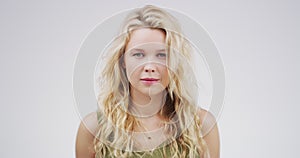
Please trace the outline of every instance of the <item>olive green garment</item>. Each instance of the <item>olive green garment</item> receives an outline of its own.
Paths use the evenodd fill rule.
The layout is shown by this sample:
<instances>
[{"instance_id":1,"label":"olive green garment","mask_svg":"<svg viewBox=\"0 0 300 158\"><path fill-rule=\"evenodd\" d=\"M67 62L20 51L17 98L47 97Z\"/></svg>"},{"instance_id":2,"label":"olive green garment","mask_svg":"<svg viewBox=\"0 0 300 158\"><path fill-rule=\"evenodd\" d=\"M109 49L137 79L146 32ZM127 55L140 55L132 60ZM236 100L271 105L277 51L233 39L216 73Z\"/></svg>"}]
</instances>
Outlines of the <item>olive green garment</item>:
<instances>
[{"instance_id":1,"label":"olive green garment","mask_svg":"<svg viewBox=\"0 0 300 158\"><path fill-rule=\"evenodd\" d=\"M170 154L170 148L171 147L167 146L166 151L166 155L163 154L163 148L158 148L151 152L147 151L131 152L133 153L132 156L127 157L130 158L160 158L171 157ZM107 153L105 157L106 158L116 158L113 156L109 156Z\"/></svg>"},{"instance_id":2,"label":"olive green garment","mask_svg":"<svg viewBox=\"0 0 300 158\"><path fill-rule=\"evenodd\" d=\"M133 152L133 156L129 157L132 158L137 158L141 157L146 158L155 158L170 157L170 147L168 144L166 147L166 155L164 156L163 152L163 148L161 147L158 148L153 150L152 152L146 152L148 151L142 152L144 151L137 152ZM98 110L97 114L97 118L99 122L101 118L100 116L100 112ZM113 157L108 155L107 153L105 157L106 158L113 158ZM98 156L97 158L99 158Z\"/></svg>"},{"instance_id":3,"label":"olive green garment","mask_svg":"<svg viewBox=\"0 0 300 158\"><path fill-rule=\"evenodd\" d=\"M146 158L163 158L167 157L165 158L171 157L170 148L170 144L167 144L166 147L166 155L163 154L163 150L162 145L165 143L162 143L159 147L155 149L151 152L146 151L134 152L133 152L132 156L128 157L131 158L141 158L139 157ZM106 158L115 158L114 156L110 156L108 152L105 157ZM97 116L99 122L100 117L100 113L98 112L97 111ZM181 152L181 147L179 147L179 152ZM101 158L98 156L96 156L96 158ZM196 155L198 155L197 153ZM188 155L187 156L188 158Z\"/></svg>"}]
</instances>

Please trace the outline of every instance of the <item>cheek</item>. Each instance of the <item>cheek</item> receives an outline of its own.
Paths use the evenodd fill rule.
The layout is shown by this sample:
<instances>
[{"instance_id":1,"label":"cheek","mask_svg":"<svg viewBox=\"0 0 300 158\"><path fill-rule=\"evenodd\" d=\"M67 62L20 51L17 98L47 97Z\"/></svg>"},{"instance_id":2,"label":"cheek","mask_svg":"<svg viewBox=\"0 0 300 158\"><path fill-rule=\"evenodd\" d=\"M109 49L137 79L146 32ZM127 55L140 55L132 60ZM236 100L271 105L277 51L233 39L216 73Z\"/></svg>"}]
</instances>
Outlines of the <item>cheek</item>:
<instances>
[{"instance_id":1,"label":"cheek","mask_svg":"<svg viewBox=\"0 0 300 158\"><path fill-rule=\"evenodd\" d=\"M134 64L130 64L126 65L126 73L127 77L131 84L132 84L138 80L139 80L139 74L140 68L138 67Z\"/></svg>"},{"instance_id":2,"label":"cheek","mask_svg":"<svg viewBox=\"0 0 300 158\"><path fill-rule=\"evenodd\" d=\"M131 80L132 70L132 61L129 61L131 60L127 57L129 56L124 55L124 59L123 66L125 70L126 74L127 77L129 81Z\"/></svg>"},{"instance_id":3,"label":"cheek","mask_svg":"<svg viewBox=\"0 0 300 158\"><path fill-rule=\"evenodd\" d=\"M167 67L163 67L162 72L161 70L162 74L161 72L163 79L163 83L166 87L169 83L169 76Z\"/></svg>"}]
</instances>

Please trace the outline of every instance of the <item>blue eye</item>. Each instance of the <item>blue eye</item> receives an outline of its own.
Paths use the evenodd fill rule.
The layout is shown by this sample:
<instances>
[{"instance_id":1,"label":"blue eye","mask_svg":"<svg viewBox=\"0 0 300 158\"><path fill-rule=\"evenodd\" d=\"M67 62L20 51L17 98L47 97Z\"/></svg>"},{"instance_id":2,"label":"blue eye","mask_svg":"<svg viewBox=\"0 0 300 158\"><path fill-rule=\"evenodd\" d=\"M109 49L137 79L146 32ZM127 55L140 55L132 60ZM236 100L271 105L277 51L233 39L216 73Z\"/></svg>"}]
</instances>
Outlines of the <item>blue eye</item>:
<instances>
[{"instance_id":1,"label":"blue eye","mask_svg":"<svg viewBox=\"0 0 300 158\"><path fill-rule=\"evenodd\" d=\"M160 58L166 58L166 53L159 53L156 55Z\"/></svg>"},{"instance_id":2,"label":"blue eye","mask_svg":"<svg viewBox=\"0 0 300 158\"><path fill-rule=\"evenodd\" d=\"M132 55L138 58L144 57L144 54L142 53L135 53Z\"/></svg>"}]
</instances>

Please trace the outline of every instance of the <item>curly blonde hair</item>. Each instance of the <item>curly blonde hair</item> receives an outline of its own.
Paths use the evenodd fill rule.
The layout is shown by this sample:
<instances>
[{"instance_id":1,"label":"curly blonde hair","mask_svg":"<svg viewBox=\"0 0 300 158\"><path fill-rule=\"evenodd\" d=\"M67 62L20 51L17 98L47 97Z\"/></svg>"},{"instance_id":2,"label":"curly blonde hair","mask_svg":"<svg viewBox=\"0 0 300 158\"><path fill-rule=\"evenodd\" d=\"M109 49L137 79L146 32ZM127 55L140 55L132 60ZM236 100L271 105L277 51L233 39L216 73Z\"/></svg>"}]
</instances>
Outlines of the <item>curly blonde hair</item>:
<instances>
[{"instance_id":1,"label":"curly blonde hair","mask_svg":"<svg viewBox=\"0 0 300 158\"><path fill-rule=\"evenodd\" d=\"M141 28L161 29L165 34L165 42L168 47L167 60L167 64L170 84L166 87L167 95L165 105L158 113L167 120L164 125L167 132L172 135L168 145L169 153L166 145L162 146L162 154L165 157L206 157L208 153L206 144L201 133L201 124L196 105L196 93L195 86L190 84L195 82L195 77L191 71L189 63L191 47L188 41L182 36L182 32L180 26L174 17L162 9L151 5L144 6L146 7L136 9L130 13L125 20L119 36L113 41L111 46L107 53L108 57L105 65L101 72L101 91L98 97L98 130L94 142L94 148L96 152L96 157L129 157L134 156L144 157L133 152L134 148L131 132L134 126L139 124L139 121L133 116L126 112L130 99L130 88L126 72L122 66L123 56L125 52L125 48L130 38L132 31Z\"/></svg>"}]
</instances>

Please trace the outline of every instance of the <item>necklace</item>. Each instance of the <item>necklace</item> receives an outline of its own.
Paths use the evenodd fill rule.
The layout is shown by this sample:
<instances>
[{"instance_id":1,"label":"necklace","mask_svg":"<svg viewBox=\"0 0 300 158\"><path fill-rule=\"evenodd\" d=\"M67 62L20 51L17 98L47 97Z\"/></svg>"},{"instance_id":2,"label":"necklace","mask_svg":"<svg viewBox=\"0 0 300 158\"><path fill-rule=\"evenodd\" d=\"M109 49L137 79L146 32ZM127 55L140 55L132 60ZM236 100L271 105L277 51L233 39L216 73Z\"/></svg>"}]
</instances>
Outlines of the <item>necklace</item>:
<instances>
[{"instance_id":1,"label":"necklace","mask_svg":"<svg viewBox=\"0 0 300 158\"><path fill-rule=\"evenodd\" d=\"M143 132L135 133L137 134L135 138L135 144L138 150L146 150L151 151L155 149L161 145L163 145L168 139L167 140L167 135L165 135L164 130L164 126L157 129L151 131L147 130Z\"/></svg>"},{"instance_id":2,"label":"necklace","mask_svg":"<svg viewBox=\"0 0 300 158\"><path fill-rule=\"evenodd\" d=\"M151 136L151 133L154 133L152 135L157 135L157 131L158 133L159 131L158 135L161 135L159 136L163 135L163 132L160 132L163 128L164 127L161 127L157 129L150 131L145 128L147 127L143 127L147 130L144 132L142 132L144 135L148 140L152 140L152 137L154 136Z\"/></svg>"}]
</instances>

